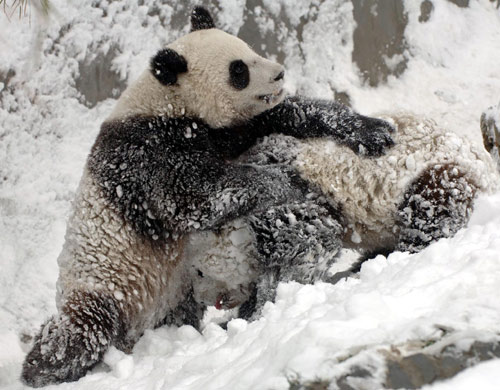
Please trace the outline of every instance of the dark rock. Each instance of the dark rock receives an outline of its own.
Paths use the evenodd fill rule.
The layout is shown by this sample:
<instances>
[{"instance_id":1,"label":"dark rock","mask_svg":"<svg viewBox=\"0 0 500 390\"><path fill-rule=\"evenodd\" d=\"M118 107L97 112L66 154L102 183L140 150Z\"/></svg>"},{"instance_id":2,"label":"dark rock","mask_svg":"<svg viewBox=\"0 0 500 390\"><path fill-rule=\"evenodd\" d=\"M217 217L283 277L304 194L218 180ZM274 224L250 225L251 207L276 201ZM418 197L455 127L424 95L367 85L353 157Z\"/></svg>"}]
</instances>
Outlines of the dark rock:
<instances>
[{"instance_id":1,"label":"dark rock","mask_svg":"<svg viewBox=\"0 0 500 390\"><path fill-rule=\"evenodd\" d=\"M117 46L113 46L106 52L99 52L95 57L90 60L85 60L79 63L79 75L75 81L76 90L81 93L85 103L88 107L93 107L98 103L108 98L117 98L126 87L126 81L121 79L119 74L112 69L112 61L119 53Z\"/></svg>"},{"instance_id":2,"label":"dark rock","mask_svg":"<svg viewBox=\"0 0 500 390\"><path fill-rule=\"evenodd\" d=\"M449 1L458 6L458 7L465 8L469 6L469 0L447 0Z\"/></svg>"},{"instance_id":3,"label":"dark rock","mask_svg":"<svg viewBox=\"0 0 500 390\"><path fill-rule=\"evenodd\" d=\"M16 74L16 72L12 69L10 69L4 72L0 70L0 85L1 83L0 87L0 102L3 92L6 91L9 85L10 81Z\"/></svg>"},{"instance_id":4,"label":"dark rock","mask_svg":"<svg viewBox=\"0 0 500 390\"><path fill-rule=\"evenodd\" d=\"M454 344L447 345L440 352L432 354L421 352L404 357L392 357L388 359L385 386L392 389L415 389L434 382L452 377L464 369L472 366L480 362L492 359L500 356L500 345L498 341L487 342L475 341L468 350L462 350Z\"/></svg>"},{"instance_id":5,"label":"dark rock","mask_svg":"<svg viewBox=\"0 0 500 390\"><path fill-rule=\"evenodd\" d=\"M483 138L483 142L486 149L491 155L496 162L500 171L500 105L497 107L491 107L482 114L480 120L480 125Z\"/></svg>"},{"instance_id":6,"label":"dark rock","mask_svg":"<svg viewBox=\"0 0 500 390\"><path fill-rule=\"evenodd\" d=\"M353 34L354 44L352 59L358 66L365 80L372 87L386 81L389 75L400 76L407 67L407 60L404 55L407 45L404 36L404 32L408 21L403 2L396 0L387 0L383 1L373 0L353 0L353 13L357 26ZM386 61L392 59L390 67Z\"/></svg>"},{"instance_id":7,"label":"dark rock","mask_svg":"<svg viewBox=\"0 0 500 390\"><path fill-rule=\"evenodd\" d=\"M433 3L429 0L424 0L421 4L420 9L421 13L419 17L419 22L424 23L428 21L429 20L433 10L434 10L434 6Z\"/></svg>"},{"instance_id":8,"label":"dark rock","mask_svg":"<svg viewBox=\"0 0 500 390\"><path fill-rule=\"evenodd\" d=\"M289 381L289 390L328 390L328 389L330 382L326 380L326 381L319 380L302 382L301 381L300 379L296 379Z\"/></svg>"},{"instance_id":9,"label":"dark rock","mask_svg":"<svg viewBox=\"0 0 500 390\"><path fill-rule=\"evenodd\" d=\"M349 374L343 376L337 380L337 385L339 390L357 390L356 387L351 386L350 379L355 378L371 378L372 374L366 369L358 366L353 366Z\"/></svg>"},{"instance_id":10,"label":"dark rock","mask_svg":"<svg viewBox=\"0 0 500 390\"><path fill-rule=\"evenodd\" d=\"M418 353L404 358L398 361L390 361L388 365L387 376L387 383L390 388L399 389L399 388L414 389L421 387L423 384L430 383L436 379L439 375L434 357L422 353Z\"/></svg>"}]
</instances>

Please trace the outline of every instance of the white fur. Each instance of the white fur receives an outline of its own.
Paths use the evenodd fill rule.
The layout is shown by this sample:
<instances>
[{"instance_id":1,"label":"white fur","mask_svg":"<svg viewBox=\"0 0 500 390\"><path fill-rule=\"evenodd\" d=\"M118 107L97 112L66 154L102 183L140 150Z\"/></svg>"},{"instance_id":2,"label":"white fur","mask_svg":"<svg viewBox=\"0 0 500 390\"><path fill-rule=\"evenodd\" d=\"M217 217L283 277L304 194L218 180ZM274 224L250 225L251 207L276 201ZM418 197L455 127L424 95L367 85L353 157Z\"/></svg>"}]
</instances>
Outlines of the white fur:
<instances>
[{"instance_id":1,"label":"white fur","mask_svg":"<svg viewBox=\"0 0 500 390\"><path fill-rule=\"evenodd\" d=\"M249 119L270 108L281 101L283 94L268 103L257 97L272 94L277 96L282 89L283 80L273 81L282 70L282 66L258 55L243 41L218 29L195 31L180 38L167 46L186 58L188 66L188 72L179 74L176 85L164 86L147 69L122 95L108 120L119 119L136 115L165 115L169 117L189 116L201 119L214 128L228 126ZM242 59L249 66L250 80L249 86L241 90L234 89L229 83L229 66L232 61Z\"/></svg>"},{"instance_id":2,"label":"white fur","mask_svg":"<svg viewBox=\"0 0 500 390\"><path fill-rule=\"evenodd\" d=\"M225 224L218 233L207 231L198 232L188 235L186 242L185 257L184 261L191 263L195 271L203 272L203 277L198 277L194 286L195 297L197 301L204 302L209 305L214 305L222 294L227 298L223 303L224 308L230 308L245 301L250 293L247 289L249 282L257 277L257 265L255 249L253 242L253 237L248 226L243 219L238 219Z\"/></svg>"},{"instance_id":3,"label":"white fur","mask_svg":"<svg viewBox=\"0 0 500 390\"><path fill-rule=\"evenodd\" d=\"M73 212L68 222L65 243L58 260L60 273L57 285L57 304L60 311L66 297L70 297L73 290L95 292L100 291L104 294L114 296L119 305L127 315L131 325L127 339L136 340L145 328L154 326L163 319L168 307L174 307L184 296L183 281L187 276L187 264L182 262L184 245L183 239L168 242L164 247L156 246L146 239L141 238L113 209L89 173L85 171L81 180Z\"/></svg>"}]
</instances>

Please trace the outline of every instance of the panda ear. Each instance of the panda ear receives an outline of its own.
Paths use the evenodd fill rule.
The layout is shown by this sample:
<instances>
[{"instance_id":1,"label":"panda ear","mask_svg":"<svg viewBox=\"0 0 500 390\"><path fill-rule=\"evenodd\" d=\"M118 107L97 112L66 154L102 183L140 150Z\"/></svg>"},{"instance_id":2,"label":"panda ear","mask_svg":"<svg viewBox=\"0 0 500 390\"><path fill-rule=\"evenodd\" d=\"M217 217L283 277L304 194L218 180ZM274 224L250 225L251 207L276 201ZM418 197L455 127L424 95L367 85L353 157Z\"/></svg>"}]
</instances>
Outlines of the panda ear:
<instances>
[{"instance_id":1,"label":"panda ear","mask_svg":"<svg viewBox=\"0 0 500 390\"><path fill-rule=\"evenodd\" d=\"M200 6L196 6L193 10L191 14L191 32L204 29L208 29L215 28L214 22L210 14L206 8Z\"/></svg>"},{"instance_id":2,"label":"panda ear","mask_svg":"<svg viewBox=\"0 0 500 390\"><path fill-rule=\"evenodd\" d=\"M177 74L187 72L187 62L183 56L179 54L174 50L169 48L161 50L151 59L150 64L152 74L164 85L174 85L177 81Z\"/></svg>"}]
</instances>

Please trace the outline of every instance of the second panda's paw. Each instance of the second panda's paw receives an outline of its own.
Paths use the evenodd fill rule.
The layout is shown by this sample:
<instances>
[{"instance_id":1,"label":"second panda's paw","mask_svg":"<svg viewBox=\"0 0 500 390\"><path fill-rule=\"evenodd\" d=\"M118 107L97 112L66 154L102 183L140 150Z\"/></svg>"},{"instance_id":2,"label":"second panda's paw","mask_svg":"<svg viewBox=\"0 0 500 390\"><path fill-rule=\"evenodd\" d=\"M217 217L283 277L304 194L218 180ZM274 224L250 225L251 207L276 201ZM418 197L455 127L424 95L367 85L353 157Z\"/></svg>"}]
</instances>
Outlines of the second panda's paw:
<instances>
[{"instance_id":1,"label":"second panda's paw","mask_svg":"<svg viewBox=\"0 0 500 390\"><path fill-rule=\"evenodd\" d=\"M368 156L379 156L384 154L386 150L394 145L394 142L391 135L395 130L392 124L384 120L364 116L360 115L353 123L353 128L351 133L346 135L345 144L357 154Z\"/></svg>"}]
</instances>

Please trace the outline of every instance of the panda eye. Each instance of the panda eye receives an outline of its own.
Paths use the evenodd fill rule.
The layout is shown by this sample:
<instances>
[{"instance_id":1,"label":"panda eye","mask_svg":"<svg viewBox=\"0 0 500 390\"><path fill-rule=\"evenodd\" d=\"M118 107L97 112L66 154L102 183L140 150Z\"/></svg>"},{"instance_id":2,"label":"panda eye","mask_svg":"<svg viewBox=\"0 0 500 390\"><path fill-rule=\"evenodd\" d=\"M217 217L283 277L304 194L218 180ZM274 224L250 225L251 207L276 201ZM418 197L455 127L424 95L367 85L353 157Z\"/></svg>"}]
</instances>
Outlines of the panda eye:
<instances>
[{"instance_id":1,"label":"panda eye","mask_svg":"<svg viewBox=\"0 0 500 390\"><path fill-rule=\"evenodd\" d=\"M249 70L247 65L241 60L235 60L230 63L229 68L230 80L230 84L235 88L239 90L246 88L249 84Z\"/></svg>"}]
</instances>

